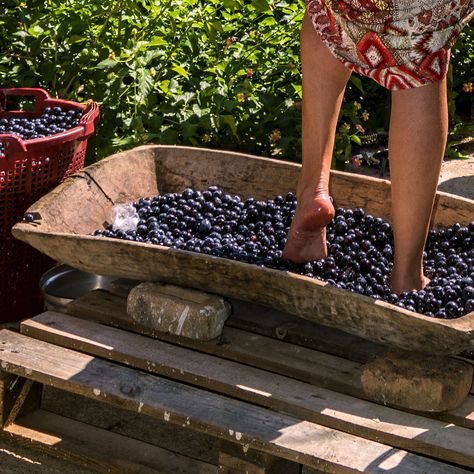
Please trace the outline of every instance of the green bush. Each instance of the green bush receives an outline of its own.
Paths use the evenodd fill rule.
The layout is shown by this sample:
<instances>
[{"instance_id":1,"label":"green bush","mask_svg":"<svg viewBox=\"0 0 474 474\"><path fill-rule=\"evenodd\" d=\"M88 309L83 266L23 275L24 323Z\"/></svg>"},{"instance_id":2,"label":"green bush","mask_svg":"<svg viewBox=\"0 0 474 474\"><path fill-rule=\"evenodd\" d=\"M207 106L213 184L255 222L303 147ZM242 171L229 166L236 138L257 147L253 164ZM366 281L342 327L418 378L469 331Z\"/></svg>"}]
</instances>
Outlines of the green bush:
<instances>
[{"instance_id":1,"label":"green bush","mask_svg":"<svg viewBox=\"0 0 474 474\"><path fill-rule=\"evenodd\" d=\"M53 95L72 100L95 99L101 105L101 123L89 146L89 161L144 143L178 144L224 148L295 160L300 160L301 110L301 82L299 70L299 32L304 11L304 1L245 0L191 0L139 1L55 0L22 2L7 0L0 19L1 35L0 84L4 87L42 86ZM363 129L369 132L388 128L389 94L370 80L353 76L348 86L336 143L336 156L344 160L351 156L351 144L358 142ZM467 45L461 42L452 58L455 63L450 100L453 124L462 120L455 113L455 105L466 103L471 96L463 90L463 84L472 81L469 64L474 55L471 30L466 30Z\"/></svg>"}]
</instances>

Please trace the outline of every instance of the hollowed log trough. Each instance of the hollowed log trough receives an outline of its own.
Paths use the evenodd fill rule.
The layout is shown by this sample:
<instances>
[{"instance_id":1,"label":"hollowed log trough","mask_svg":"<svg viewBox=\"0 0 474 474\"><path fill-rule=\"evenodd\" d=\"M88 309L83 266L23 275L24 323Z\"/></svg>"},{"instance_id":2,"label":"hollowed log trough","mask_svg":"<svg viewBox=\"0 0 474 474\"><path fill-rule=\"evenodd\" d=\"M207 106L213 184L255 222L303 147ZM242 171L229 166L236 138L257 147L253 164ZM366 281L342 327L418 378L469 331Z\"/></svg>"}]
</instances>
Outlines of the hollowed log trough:
<instances>
[{"instance_id":1,"label":"hollowed log trough","mask_svg":"<svg viewBox=\"0 0 474 474\"><path fill-rule=\"evenodd\" d=\"M216 257L149 244L92 236L92 232L111 220L111 212L113 204L134 201L140 197L180 191L187 187L203 190L210 185L218 185L227 193L264 200L295 190L300 168L298 164L230 152L184 147L151 145L141 147L109 157L74 175L37 202L27 211L35 216L33 222L21 222L13 227L13 234L54 259L85 271L146 281L164 281L269 306L296 316L402 349L441 356L455 355L474 346L474 312L453 320L436 319L412 312L381 301L333 287L319 280L284 271L269 269ZM390 220L390 181L333 171L331 175L330 191L339 207L363 207L367 213ZM465 225L474 218L474 201L437 192L430 227L441 228L458 222Z\"/></svg>"}]
</instances>

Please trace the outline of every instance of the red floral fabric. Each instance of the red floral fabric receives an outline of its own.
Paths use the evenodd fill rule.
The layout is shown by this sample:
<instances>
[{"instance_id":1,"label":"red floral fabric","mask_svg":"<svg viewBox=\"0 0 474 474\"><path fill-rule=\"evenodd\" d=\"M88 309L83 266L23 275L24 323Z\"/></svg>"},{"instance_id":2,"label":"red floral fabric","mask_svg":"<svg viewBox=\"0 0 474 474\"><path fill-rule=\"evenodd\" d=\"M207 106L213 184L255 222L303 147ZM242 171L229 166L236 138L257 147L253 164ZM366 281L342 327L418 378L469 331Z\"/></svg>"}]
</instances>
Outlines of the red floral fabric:
<instances>
[{"instance_id":1,"label":"red floral fabric","mask_svg":"<svg viewBox=\"0 0 474 474\"><path fill-rule=\"evenodd\" d=\"M387 89L396 90L422 86L442 79L446 74L449 62L450 49L455 42L463 28L474 15L474 0L306 0L307 9L315 29L334 55L350 69L360 74L370 77Z\"/></svg>"}]
</instances>

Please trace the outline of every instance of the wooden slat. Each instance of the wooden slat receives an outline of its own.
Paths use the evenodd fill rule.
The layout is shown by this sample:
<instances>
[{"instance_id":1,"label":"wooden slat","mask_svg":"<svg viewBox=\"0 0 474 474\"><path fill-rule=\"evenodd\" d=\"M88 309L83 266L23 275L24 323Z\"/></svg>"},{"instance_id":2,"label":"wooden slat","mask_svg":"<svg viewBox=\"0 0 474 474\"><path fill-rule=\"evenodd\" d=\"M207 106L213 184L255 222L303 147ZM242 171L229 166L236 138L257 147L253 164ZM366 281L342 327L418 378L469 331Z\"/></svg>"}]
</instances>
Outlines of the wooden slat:
<instances>
[{"instance_id":1,"label":"wooden slat","mask_svg":"<svg viewBox=\"0 0 474 474\"><path fill-rule=\"evenodd\" d=\"M98 399L92 399L85 396L44 385L41 408L59 415L108 431L172 451L180 452L193 459L199 460L212 465L217 465L218 455L218 439L212 436L170 423L163 420L105 403Z\"/></svg>"},{"instance_id":2,"label":"wooden slat","mask_svg":"<svg viewBox=\"0 0 474 474\"><path fill-rule=\"evenodd\" d=\"M220 343L199 341L163 333L143 325L138 324L129 317L126 311L126 301L122 298L101 290L97 290L81 297L69 304L67 310L69 314L87 319L92 319L110 325L157 338L176 344L194 348L200 351L216 355L287 375L335 390L361 397L365 396L360 382L361 364L344 359L315 351L306 348L231 328L225 326Z\"/></svg>"},{"instance_id":3,"label":"wooden slat","mask_svg":"<svg viewBox=\"0 0 474 474\"><path fill-rule=\"evenodd\" d=\"M41 340L109 359L259 404L263 406L288 413L326 426L409 450L474 468L474 431L452 426L448 429L445 423L405 413L323 389L278 375L212 356L174 346L166 343L87 321L52 312L48 312L22 323L21 332Z\"/></svg>"},{"instance_id":4,"label":"wooden slat","mask_svg":"<svg viewBox=\"0 0 474 474\"><path fill-rule=\"evenodd\" d=\"M84 466L106 473L149 474L167 473L186 474L192 473L201 474L215 474L217 468L210 464L191 459L187 457L153 445L101 429L43 410L38 410L28 415L23 417L7 427L4 431L18 441L29 444L50 454L73 461Z\"/></svg>"},{"instance_id":5,"label":"wooden slat","mask_svg":"<svg viewBox=\"0 0 474 474\"><path fill-rule=\"evenodd\" d=\"M325 326L319 325L273 309L237 300L230 300L233 309L233 313L226 322L226 326L249 331L306 347L362 363L364 363L381 354L386 350L386 346Z\"/></svg>"},{"instance_id":6,"label":"wooden slat","mask_svg":"<svg viewBox=\"0 0 474 474\"><path fill-rule=\"evenodd\" d=\"M228 299L233 309L233 313L226 321L226 326L241 329L285 341L359 362L364 363L381 354L386 350L386 346L333 328L298 318L292 315L278 311L272 308L234 299ZM117 279L111 283L107 290L111 294L121 297L126 298L133 287L141 282L135 280ZM466 351L455 357L474 364L474 351Z\"/></svg>"},{"instance_id":7,"label":"wooden slat","mask_svg":"<svg viewBox=\"0 0 474 474\"><path fill-rule=\"evenodd\" d=\"M226 322L226 326L256 333L324 352L355 361L365 363L386 350L385 346L367 340L339 330L297 318L295 316L280 312L272 308L254 304L240 300L229 299L233 312ZM107 290L110 294L127 299L129 293L139 282L133 280L117 279L110 284Z\"/></svg>"},{"instance_id":8,"label":"wooden slat","mask_svg":"<svg viewBox=\"0 0 474 474\"><path fill-rule=\"evenodd\" d=\"M122 297L100 290L89 293L68 304L67 312L72 315L88 319L93 319L102 323L125 329L196 349L205 352L281 373L298 379L361 398L368 399L359 381L363 365L342 358L321 353L295 345L226 327L223 332L221 344L208 343L170 335L153 330L145 326L140 325L131 320L126 311L126 300ZM459 418L456 414L452 415L451 423L470 427L474 421L474 413L466 417Z\"/></svg>"},{"instance_id":9,"label":"wooden slat","mask_svg":"<svg viewBox=\"0 0 474 474\"><path fill-rule=\"evenodd\" d=\"M394 474L426 473L435 474L462 473L466 470L351 435L246 403L118 365L67 349L62 348L2 329L0 336L1 355L0 364L3 370L66 390L102 400L121 407L143 413L210 434L229 441L235 442L328 472L379 472L384 469Z\"/></svg>"}]
</instances>

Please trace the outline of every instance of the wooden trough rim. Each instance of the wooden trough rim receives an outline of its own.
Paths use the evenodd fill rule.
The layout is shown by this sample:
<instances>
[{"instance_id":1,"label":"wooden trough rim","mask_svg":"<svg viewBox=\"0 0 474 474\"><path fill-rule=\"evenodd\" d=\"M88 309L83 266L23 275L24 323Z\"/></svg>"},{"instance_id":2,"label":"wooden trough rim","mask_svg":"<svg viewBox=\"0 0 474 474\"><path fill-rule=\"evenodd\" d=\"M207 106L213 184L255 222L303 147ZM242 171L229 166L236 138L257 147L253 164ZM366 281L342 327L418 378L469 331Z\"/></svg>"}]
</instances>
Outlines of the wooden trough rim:
<instances>
[{"instance_id":1,"label":"wooden trough rim","mask_svg":"<svg viewBox=\"0 0 474 474\"><path fill-rule=\"evenodd\" d=\"M71 232L58 232L44 231L37 222L20 222L14 226L12 231L14 236L29 243L29 234L35 240L42 239L44 235L55 236L61 239L95 241L100 242L109 241L117 245L129 244L130 245L141 246L163 254L167 252L188 252L184 250L177 250L162 246L93 236ZM474 347L474 311L456 319L446 320L425 316L419 313L408 311L395 305L355 293L351 293L352 298L356 298L365 304L375 304L394 313L395 318L397 314L433 324L464 333L463 337L468 339L470 345ZM152 158L159 150L177 152L197 152L215 157L224 156L229 157L233 156L266 164L270 163L276 167L290 167L297 171L301 168L300 164L242 153L229 151L190 147L158 145L145 145L131 150L138 154L143 154L143 159ZM126 157L130 150L106 158L71 176L55 189L58 194L76 183L78 179L87 181L94 184L100 192L104 194L109 201L111 206L119 202L125 202L121 199L111 199L94 179L94 169L101 168L110 160ZM269 269L264 267L260 267L254 271L273 272L279 272L278 275L297 280L308 282L319 287L325 291L335 291L339 289L315 278L311 278L286 271ZM341 176L352 181L364 183L373 182L388 188L391 181L377 178L357 175L350 173L331 170L332 176ZM474 205L474 201L438 191L432 215L433 222L436 212L441 197L446 197L448 201L454 201L466 204L469 210ZM201 261L215 261L224 262L239 266L249 264L207 255L192 253L193 258L197 258ZM31 212L41 221L41 213L51 196L47 195L31 206L27 212Z\"/></svg>"},{"instance_id":2,"label":"wooden trough rim","mask_svg":"<svg viewBox=\"0 0 474 474\"><path fill-rule=\"evenodd\" d=\"M273 164L277 166L291 167L297 170L301 169L302 165L291 161L277 159L233 151L188 146L168 145L142 145L129 150L117 153L105 158L90 165L85 168L70 175L61 183L55 189L69 186L73 183L75 179L86 179L91 180L100 188L91 175L90 171L95 168L99 168L109 161L117 159L133 151L137 153L149 151L153 153L157 150L167 150L197 152L218 156L222 155L239 157L245 159L251 159L255 161ZM332 182L332 177L344 177L356 182L366 183L371 182L384 185L391 188L391 180L376 177L341 171L330 169L330 187ZM474 207L474 200L461 196L437 190L434 201L430 225L431 230L434 224L439 202L442 197L460 202ZM27 212L34 212L34 208L43 202L48 195L47 194L31 205ZM22 230L24 225L28 225L30 223L19 222L13 227ZM113 205L124 202L120 200L113 200L107 195Z\"/></svg>"}]
</instances>

